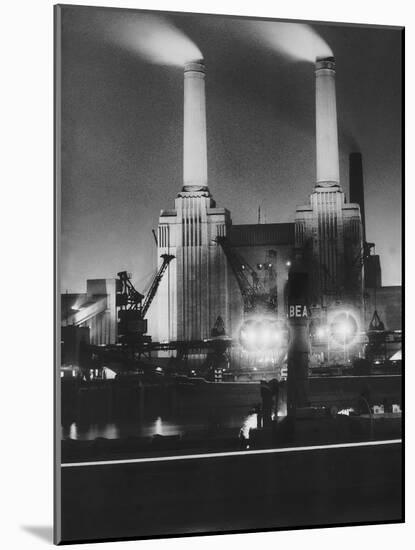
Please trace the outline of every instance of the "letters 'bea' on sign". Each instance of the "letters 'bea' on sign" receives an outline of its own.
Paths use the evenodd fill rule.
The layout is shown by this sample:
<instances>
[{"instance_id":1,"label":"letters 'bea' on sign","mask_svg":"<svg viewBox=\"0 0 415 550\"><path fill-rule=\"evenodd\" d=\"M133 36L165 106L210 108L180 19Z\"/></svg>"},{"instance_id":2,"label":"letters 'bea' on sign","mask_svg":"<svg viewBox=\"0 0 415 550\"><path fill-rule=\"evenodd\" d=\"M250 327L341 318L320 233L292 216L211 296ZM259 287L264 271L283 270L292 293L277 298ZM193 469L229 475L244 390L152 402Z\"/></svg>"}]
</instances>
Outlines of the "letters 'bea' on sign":
<instances>
[{"instance_id":1,"label":"letters 'bea' on sign","mask_svg":"<svg viewBox=\"0 0 415 550\"><path fill-rule=\"evenodd\" d=\"M306 318L308 317L307 308L305 305L290 305L289 308L289 318Z\"/></svg>"}]
</instances>

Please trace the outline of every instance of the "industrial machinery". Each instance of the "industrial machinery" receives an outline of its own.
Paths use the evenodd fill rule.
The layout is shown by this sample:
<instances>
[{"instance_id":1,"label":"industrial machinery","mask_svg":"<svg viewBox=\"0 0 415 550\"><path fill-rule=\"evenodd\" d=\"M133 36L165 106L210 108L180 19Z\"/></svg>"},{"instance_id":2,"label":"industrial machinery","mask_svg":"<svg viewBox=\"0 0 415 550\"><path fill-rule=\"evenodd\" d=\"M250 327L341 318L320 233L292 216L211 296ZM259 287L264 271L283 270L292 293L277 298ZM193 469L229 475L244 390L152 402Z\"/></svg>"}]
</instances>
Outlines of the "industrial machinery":
<instances>
[{"instance_id":1,"label":"industrial machinery","mask_svg":"<svg viewBox=\"0 0 415 550\"><path fill-rule=\"evenodd\" d=\"M277 278L276 264L277 258L277 254L276 250L270 249L266 253L264 262L260 263L256 266L262 277L262 283L269 297L268 308L276 313L278 310L278 301Z\"/></svg>"},{"instance_id":2,"label":"industrial machinery","mask_svg":"<svg viewBox=\"0 0 415 550\"><path fill-rule=\"evenodd\" d=\"M256 371L260 368L262 372L269 371L274 373L277 369L281 369L286 353L288 338L288 332L285 320L278 319L277 276L274 266L276 255L275 251L268 251L265 258L265 262L256 264L256 270L230 245L226 237L217 237L216 241L222 248L234 274L243 299L244 320L239 329L238 339L242 352L239 361L240 368Z\"/></svg>"},{"instance_id":3,"label":"industrial machinery","mask_svg":"<svg viewBox=\"0 0 415 550\"><path fill-rule=\"evenodd\" d=\"M131 281L131 275L124 271L117 273L119 278L118 282L116 304L118 308L118 334L120 343L129 344L136 344L151 341L151 337L146 335L147 329L147 321L145 317L154 298L162 278L170 262L174 259L174 255L164 254L161 257L163 261L151 284L150 288L145 296L136 290Z\"/></svg>"},{"instance_id":4,"label":"industrial machinery","mask_svg":"<svg viewBox=\"0 0 415 550\"><path fill-rule=\"evenodd\" d=\"M276 294L267 291L256 270L250 266L248 262L236 251L231 247L226 237L218 236L216 241L222 248L234 274L243 299L244 313L252 313L259 310L271 312L276 312ZM263 264L259 264L258 268L264 268Z\"/></svg>"},{"instance_id":5,"label":"industrial machinery","mask_svg":"<svg viewBox=\"0 0 415 550\"><path fill-rule=\"evenodd\" d=\"M365 357L374 365L385 364L391 356L395 356L396 352L401 350L402 340L402 334L400 330L396 331L390 331L386 330L384 324L380 318L378 312L375 310L368 328L367 335L368 340L365 351Z\"/></svg>"}]
</instances>

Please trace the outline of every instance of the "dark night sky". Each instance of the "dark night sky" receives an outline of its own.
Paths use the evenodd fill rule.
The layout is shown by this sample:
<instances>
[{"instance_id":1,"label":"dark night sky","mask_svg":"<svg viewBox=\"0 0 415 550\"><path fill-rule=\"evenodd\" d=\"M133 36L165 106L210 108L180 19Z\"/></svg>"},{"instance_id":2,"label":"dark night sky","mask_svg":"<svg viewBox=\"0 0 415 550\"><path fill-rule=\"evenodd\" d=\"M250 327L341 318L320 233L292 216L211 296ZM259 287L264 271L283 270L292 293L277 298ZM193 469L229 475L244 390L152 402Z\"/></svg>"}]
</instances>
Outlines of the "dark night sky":
<instances>
[{"instance_id":1,"label":"dark night sky","mask_svg":"<svg viewBox=\"0 0 415 550\"><path fill-rule=\"evenodd\" d=\"M151 64L144 60L132 49L120 46L114 33L114 22L121 13L115 10L64 7L62 21L62 239L61 253L62 291L83 292L87 278L114 277L122 268L131 271L138 290L143 290L155 268L156 250L151 230L157 226L160 209L173 207L174 199L182 184L182 140L183 74L181 68ZM234 223L256 223L259 204L266 223L293 221L296 205L307 203L315 181L314 68L309 62L294 62L264 46L252 33L247 33L240 19L193 15L168 15L169 19L197 43L205 58L207 69L208 172L210 189L218 205L229 208ZM364 162L367 239L376 242L376 252L381 254L383 285L401 284L401 36L398 30L336 25L312 25L333 49L337 66L337 95L341 164L341 182L348 196L348 152L361 150ZM140 14L124 12L122 18L141 18Z\"/></svg>"}]
</instances>

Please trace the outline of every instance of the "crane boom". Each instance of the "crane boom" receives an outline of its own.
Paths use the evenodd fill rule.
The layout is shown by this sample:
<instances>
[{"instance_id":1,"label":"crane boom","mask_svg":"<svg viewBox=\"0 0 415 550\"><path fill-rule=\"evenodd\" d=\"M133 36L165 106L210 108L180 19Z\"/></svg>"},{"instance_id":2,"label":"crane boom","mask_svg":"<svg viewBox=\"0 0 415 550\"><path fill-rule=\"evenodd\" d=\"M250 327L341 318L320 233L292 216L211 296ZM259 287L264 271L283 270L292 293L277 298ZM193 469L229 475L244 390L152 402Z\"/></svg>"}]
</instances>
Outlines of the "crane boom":
<instances>
[{"instance_id":1,"label":"crane boom","mask_svg":"<svg viewBox=\"0 0 415 550\"><path fill-rule=\"evenodd\" d=\"M143 316L144 318L153 300L158 288L162 278L171 260L175 259L175 256L167 254L162 254L161 257L163 261L154 279L153 280L149 290L143 301L141 309L142 318Z\"/></svg>"},{"instance_id":2,"label":"crane boom","mask_svg":"<svg viewBox=\"0 0 415 550\"><path fill-rule=\"evenodd\" d=\"M235 276L242 296L250 295L253 289L253 285L248 277L248 273L254 273L254 270L244 262L238 253L231 248L226 238L217 236L216 241L222 248L228 260L232 270Z\"/></svg>"}]
</instances>

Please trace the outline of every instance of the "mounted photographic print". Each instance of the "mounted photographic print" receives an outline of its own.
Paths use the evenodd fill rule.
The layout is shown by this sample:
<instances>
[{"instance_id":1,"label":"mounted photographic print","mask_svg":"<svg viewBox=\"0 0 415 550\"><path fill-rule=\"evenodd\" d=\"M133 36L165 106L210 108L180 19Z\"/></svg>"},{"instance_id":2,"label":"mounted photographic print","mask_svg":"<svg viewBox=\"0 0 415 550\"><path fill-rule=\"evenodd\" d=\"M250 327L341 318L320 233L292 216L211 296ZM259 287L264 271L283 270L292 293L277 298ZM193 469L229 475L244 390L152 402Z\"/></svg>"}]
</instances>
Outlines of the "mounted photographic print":
<instances>
[{"instance_id":1,"label":"mounted photographic print","mask_svg":"<svg viewBox=\"0 0 415 550\"><path fill-rule=\"evenodd\" d=\"M55 543L70 543L397 522L403 522L402 413L402 290L403 28L60 5L55 7L55 228L56 256L55 473Z\"/></svg>"}]
</instances>

